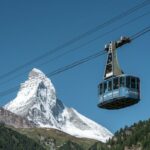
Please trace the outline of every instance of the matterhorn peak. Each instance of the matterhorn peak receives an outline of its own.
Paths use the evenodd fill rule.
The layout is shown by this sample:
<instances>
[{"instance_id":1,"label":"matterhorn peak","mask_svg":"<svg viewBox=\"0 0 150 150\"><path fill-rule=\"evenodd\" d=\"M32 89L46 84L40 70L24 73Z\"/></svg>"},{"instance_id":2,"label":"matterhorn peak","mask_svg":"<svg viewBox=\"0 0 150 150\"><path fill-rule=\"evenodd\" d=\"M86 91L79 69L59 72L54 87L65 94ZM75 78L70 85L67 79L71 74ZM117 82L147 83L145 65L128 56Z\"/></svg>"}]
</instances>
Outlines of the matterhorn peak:
<instances>
[{"instance_id":1,"label":"matterhorn peak","mask_svg":"<svg viewBox=\"0 0 150 150\"><path fill-rule=\"evenodd\" d=\"M34 107L34 111L40 109L44 110L44 106L50 108L46 108L49 109L55 106L56 102L56 96L55 89L50 79L46 77L46 75L41 71L35 68L31 70L31 71L29 74L29 78L23 84L22 82L18 93L16 98L6 105L5 104L5 108L13 112L14 113L24 116L28 116L29 110L33 109L33 107L37 106L37 108L35 109Z\"/></svg>"},{"instance_id":2,"label":"matterhorn peak","mask_svg":"<svg viewBox=\"0 0 150 150\"><path fill-rule=\"evenodd\" d=\"M56 94L55 89L50 79L41 71L35 68L34 67L29 74L29 78L25 82L21 84L21 86L16 98L4 106L4 108L16 114L26 118L30 121L31 121L38 127L54 128L62 131L74 136L95 139L104 142L108 139L112 137L112 133L102 126L82 115L75 110L76 109L66 107L59 99L58 101Z\"/></svg>"},{"instance_id":3,"label":"matterhorn peak","mask_svg":"<svg viewBox=\"0 0 150 150\"><path fill-rule=\"evenodd\" d=\"M41 77L45 78L46 77L44 73L40 70L36 68L34 68L30 71L29 75L29 79L32 78L41 78Z\"/></svg>"}]
</instances>

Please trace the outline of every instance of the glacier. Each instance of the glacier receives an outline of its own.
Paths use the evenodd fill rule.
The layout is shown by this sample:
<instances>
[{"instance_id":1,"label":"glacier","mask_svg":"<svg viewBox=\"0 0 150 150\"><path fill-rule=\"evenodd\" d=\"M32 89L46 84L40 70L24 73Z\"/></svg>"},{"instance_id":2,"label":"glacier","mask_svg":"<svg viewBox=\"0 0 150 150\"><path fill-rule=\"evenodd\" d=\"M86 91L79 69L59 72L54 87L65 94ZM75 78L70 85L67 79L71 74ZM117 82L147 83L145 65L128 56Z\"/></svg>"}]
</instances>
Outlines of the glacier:
<instances>
[{"instance_id":1,"label":"glacier","mask_svg":"<svg viewBox=\"0 0 150 150\"><path fill-rule=\"evenodd\" d=\"M43 128L54 128L74 136L81 138L88 138L97 140L102 142L106 142L109 138L112 138L113 134L107 129L101 125L95 122L84 116L78 112L73 108L69 108L62 103L63 102L59 100L56 95L56 91L50 79L41 71L39 69L33 68L29 74L28 78L25 82L21 84L19 92L17 94L16 98L14 99L4 106L4 108L16 114L26 118L30 121L34 122L36 126L36 127Z\"/></svg>"}]
</instances>

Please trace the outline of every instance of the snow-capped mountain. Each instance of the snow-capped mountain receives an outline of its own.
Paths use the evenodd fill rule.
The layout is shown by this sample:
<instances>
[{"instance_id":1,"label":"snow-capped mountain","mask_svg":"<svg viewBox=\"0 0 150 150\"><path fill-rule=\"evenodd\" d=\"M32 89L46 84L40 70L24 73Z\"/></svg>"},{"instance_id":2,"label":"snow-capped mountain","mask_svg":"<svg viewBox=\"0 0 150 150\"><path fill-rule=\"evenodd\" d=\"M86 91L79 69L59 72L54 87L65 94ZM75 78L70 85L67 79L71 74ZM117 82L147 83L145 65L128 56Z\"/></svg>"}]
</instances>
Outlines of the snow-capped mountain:
<instances>
[{"instance_id":1,"label":"snow-capped mountain","mask_svg":"<svg viewBox=\"0 0 150 150\"><path fill-rule=\"evenodd\" d=\"M102 126L91 120L82 115L75 110L76 109L66 107L61 101L57 99L55 89L50 79L46 77L44 73L39 70L34 68L29 74L28 80L21 84L21 86L16 98L4 106L4 108L14 113L23 117L25 117L30 121L34 122L38 128L39 127L54 128L62 131L77 137L82 137L94 139L104 142L108 139L112 137L112 133Z\"/></svg>"}]
</instances>

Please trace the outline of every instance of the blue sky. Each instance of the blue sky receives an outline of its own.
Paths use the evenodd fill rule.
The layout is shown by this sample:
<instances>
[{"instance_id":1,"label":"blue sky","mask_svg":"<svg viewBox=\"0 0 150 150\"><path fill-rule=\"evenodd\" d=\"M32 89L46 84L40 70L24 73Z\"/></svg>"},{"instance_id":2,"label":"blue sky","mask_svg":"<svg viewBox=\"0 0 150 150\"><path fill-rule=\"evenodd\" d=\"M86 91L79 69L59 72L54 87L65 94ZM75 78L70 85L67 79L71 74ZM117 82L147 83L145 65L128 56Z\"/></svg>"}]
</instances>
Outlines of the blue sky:
<instances>
[{"instance_id":1,"label":"blue sky","mask_svg":"<svg viewBox=\"0 0 150 150\"><path fill-rule=\"evenodd\" d=\"M116 0L73 0L56 1L48 0L25 0L4 0L6 1L0 1L0 65L1 75L20 65L25 63L42 54L58 46L83 33L108 20L126 10L144 1L142 0L128 0L124 1ZM125 73L135 75L141 77L141 100L139 104L124 109L111 111L100 109L97 106L98 101L97 88L98 83L103 79L104 66L106 59L106 54L94 60L67 71L51 78L57 92L58 98L62 100L64 104L70 107L73 107L81 113L106 127L113 132L120 128L138 121L150 118L150 108L149 89L150 81L149 77L150 71L149 67L150 61L149 39L150 34L148 33L118 50L119 60L121 66ZM61 58L39 67L44 73L48 73L58 68L80 59L103 49L105 44L112 40L118 40L122 34L123 35L129 36L150 25L150 15L145 15L145 16L99 39L82 48L75 50ZM19 74L27 70L31 70L33 67L37 67L39 62L40 63L47 61L61 53L78 46L83 43L93 39L98 36L113 29L126 22L145 13L149 12L150 8L150 5L149 5L127 17L122 18L121 20L111 25L106 27L87 37L63 49L59 52L45 58L37 63L33 64L13 75ZM5 83L1 83L10 78L10 77L0 80L0 92L20 84L27 79L28 73L23 73L22 75ZM16 92L1 98L0 103L1 106L5 104L16 96Z\"/></svg>"}]
</instances>

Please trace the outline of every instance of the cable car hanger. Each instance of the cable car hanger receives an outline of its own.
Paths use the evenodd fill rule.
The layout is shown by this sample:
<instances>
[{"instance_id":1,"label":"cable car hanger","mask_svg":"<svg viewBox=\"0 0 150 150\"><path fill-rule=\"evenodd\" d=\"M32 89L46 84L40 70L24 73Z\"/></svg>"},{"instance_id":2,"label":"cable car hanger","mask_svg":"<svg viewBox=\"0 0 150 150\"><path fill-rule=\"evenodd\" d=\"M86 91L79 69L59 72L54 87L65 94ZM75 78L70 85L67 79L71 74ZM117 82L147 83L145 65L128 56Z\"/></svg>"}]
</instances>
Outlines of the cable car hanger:
<instances>
[{"instance_id":1,"label":"cable car hanger","mask_svg":"<svg viewBox=\"0 0 150 150\"><path fill-rule=\"evenodd\" d=\"M139 102L140 98L140 79L137 77L136 77L129 75L124 74L124 73L120 67L118 62L116 49L126 44L131 42L131 39L127 37L121 37L120 40L116 41L113 41L106 45L105 46L105 51L107 51L107 59L104 74L104 80L103 82L99 84L98 88L99 92L99 97L100 101L98 105L98 107L106 109L119 109L130 106Z\"/></svg>"}]
</instances>

